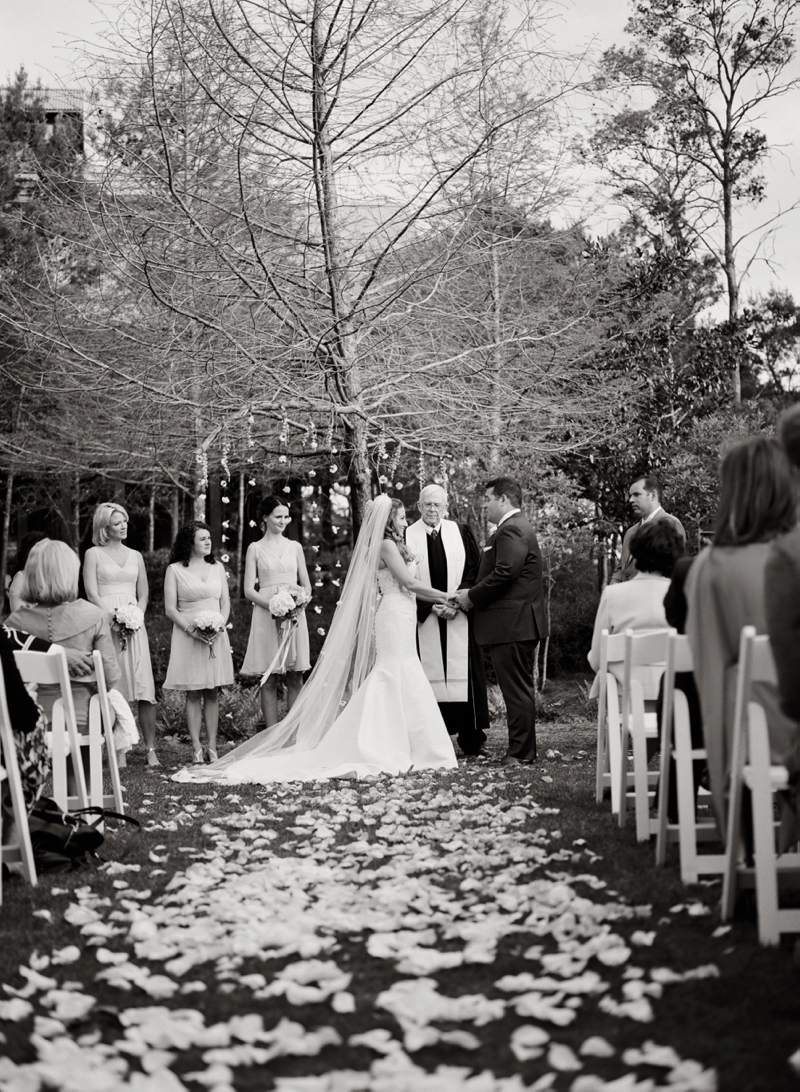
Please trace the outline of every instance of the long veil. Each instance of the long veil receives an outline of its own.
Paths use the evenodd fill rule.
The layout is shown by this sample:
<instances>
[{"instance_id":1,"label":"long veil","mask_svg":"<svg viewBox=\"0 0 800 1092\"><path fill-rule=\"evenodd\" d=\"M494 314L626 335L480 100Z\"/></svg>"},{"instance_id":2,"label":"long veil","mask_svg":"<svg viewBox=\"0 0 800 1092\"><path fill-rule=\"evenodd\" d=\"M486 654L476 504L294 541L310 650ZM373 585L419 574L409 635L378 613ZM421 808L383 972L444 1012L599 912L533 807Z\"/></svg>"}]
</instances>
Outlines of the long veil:
<instances>
[{"instance_id":1,"label":"long veil","mask_svg":"<svg viewBox=\"0 0 800 1092\"><path fill-rule=\"evenodd\" d=\"M224 770L245 757L259 758L278 753L283 755L311 750L318 745L371 670L375 657L374 621L378 594L377 575L384 532L391 509L391 497L382 495L368 504L341 595L322 650L312 672L289 713L280 723L259 733L204 769L202 773Z\"/></svg>"}]
</instances>

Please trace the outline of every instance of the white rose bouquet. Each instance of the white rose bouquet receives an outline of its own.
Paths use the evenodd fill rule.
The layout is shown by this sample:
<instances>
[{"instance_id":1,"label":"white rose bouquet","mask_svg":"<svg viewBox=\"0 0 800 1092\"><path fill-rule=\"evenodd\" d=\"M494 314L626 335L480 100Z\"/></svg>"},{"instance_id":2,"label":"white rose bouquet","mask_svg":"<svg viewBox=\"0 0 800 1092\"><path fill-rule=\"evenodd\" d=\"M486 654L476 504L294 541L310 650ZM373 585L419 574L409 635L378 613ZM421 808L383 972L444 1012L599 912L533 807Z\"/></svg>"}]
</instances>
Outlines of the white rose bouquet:
<instances>
[{"instance_id":1,"label":"white rose bouquet","mask_svg":"<svg viewBox=\"0 0 800 1092\"><path fill-rule=\"evenodd\" d=\"M284 585L279 588L269 600L269 607L270 613L273 618L282 622L289 622L296 624L300 610L310 602L311 596L307 590L298 585Z\"/></svg>"},{"instance_id":2,"label":"white rose bouquet","mask_svg":"<svg viewBox=\"0 0 800 1092\"><path fill-rule=\"evenodd\" d=\"M112 617L112 626L119 636L121 650L125 651L129 638L141 628L144 622L144 614L138 606L130 604L115 608Z\"/></svg>"},{"instance_id":3,"label":"white rose bouquet","mask_svg":"<svg viewBox=\"0 0 800 1092\"><path fill-rule=\"evenodd\" d=\"M193 618L192 627L208 645L210 658L216 658L213 648L213 644L218 634L225 630L225 623L221 614L216 611L201 611Z\"/></svg>"}]
</instances>

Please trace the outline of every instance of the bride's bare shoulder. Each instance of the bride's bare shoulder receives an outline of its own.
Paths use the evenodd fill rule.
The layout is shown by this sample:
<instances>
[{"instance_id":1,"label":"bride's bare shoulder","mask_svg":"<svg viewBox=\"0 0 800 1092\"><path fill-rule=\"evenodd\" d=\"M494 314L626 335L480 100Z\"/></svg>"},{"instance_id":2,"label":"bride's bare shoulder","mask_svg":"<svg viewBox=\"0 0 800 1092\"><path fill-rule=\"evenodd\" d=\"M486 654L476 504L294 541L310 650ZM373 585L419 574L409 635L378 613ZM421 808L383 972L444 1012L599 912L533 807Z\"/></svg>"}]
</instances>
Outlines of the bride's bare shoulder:
<instances>
[{"instance_id":1,"label":"bride's bare shoulder","mask_svg":"<svg viewBox=\"0 0 800 1092\"><path fill-rule=\"evenodd\" d=\"M380 558L379 569L389 567L391 562L401 557L399 550L395 542L386 537L382 542L380 552Z\"/></svg>"}]
</instances>

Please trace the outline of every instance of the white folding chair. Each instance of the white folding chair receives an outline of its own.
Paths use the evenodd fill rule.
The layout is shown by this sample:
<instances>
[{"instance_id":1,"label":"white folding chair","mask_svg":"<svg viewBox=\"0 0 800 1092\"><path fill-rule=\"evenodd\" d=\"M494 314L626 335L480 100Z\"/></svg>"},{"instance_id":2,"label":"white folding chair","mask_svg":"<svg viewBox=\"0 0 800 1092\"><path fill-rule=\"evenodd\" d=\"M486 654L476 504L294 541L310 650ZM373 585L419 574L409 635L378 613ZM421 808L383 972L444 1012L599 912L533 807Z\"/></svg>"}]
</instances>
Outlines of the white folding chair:
<instances>
[{"instance_id":1,"label":"white folding chair","mask_svg":"<svg viewBox=\"0 0 800 1092\"><path fill-rule=\"evenodd\" d=\"M71 757L77 792L75 798L80 809L88 806L87 788L81 756L81 748L64 648L53 644L47 652L15 651L14 656L24 682L39 685L51 685L60 687L61 696L54 704L51 717L53 787L53 797L64 812L69 811L68 802L66 758L67 749Z\"/></svg>"},{"instance_id":2,"label":"white folding chair","mask_svg":"<svg viewBox=\"0 0 800 1092\"><path fill-rule=\"evenodd\" d=\"M783 876L793 879L795 886L800 876L800 852L776 854L773 793L787 787L788 777L785 767L771 764L768 730L765 712L761 704L749 700L753 682L777 685L777 676L768 636L757 636L754 626L746 626L741 630L732 749L725 862L721 908L722 921L727 921L732 916L737 888L754 873L742 863L741 826L743 786L751 790L754 848L756 897L759 939L763 945L778 944L782 933L800 933L800 909L779 909L779 878ZM749 763L745 761L749 744Z\"/></svg>"},{"instance_id":3,"label":"white folding chair","mask_svg":"<svg viewBox=\"0 0 800 1092\"><path fill-rule=\"evenodd\" d=\"M666 664L669 636L674 631L667 629L648 632L636 632L630 629L625 632L620 749L618 784L629 783L628 766L628 734L631 738L633 763L632 788L620 793L618 824L621 829L626 824L628 796L633 795L637 841L647 841L657 830L657 820L649 818L650 806L659 778L659 771L648 772L647 742L658 738L657 715L654 708L647 711L645 701L656 702L658 695L658 682L652 682L646 688L634 675L635 668L663 668Z\"/></svg>"},{"instance_id":4,"label":"white folding chair","mask_svg":"<svg viewBox=\"0 0 800 1092\"><path fill-rule=\"evenodd\" d=\"M1 846L0 862L5 864L20 863L25 879L33 886L37 886L37 877L30 836L27 810L25 803L8 706L3 672L0 666L0 769L8 782L8 788L16 832L16 841ZM0 867L0 905L2 905L2 867ZM0 807L0 843L2 840L2 811ZM0 777L0 788L4 778Z\"/></svg>"},{"instance_id":5,"label":"white folding chair","mask_svg":"<svg viewBox=\"0 0 800 1092\"><path fill-rule=\"evenodd\" d=\"M598 673L598 723L596 770L596 803L602 803L605 790L610 788L612 799L612 812L618 813L620 792L617 775L620 765L619 755L620 739L620 709L618 681L610 671L611 664L623 664L625 643L624 634L609 634L608 630L603 630L601 635L600 662Z\"/></svg>"},{"instance_id":6,"label":"white folding chair","mask_svg":"<svg viewBox=\"0 0 800 1092\"><path fill-rule=\"evenodd\" d=\"M113 733L114 719L109 702L101 652L93 650L93 662L97 685L97 693L90 698L89 709L88 736L80 736L81 744L89 746L89 797L92 806L113 807L120 813L124 813L124 804ZM105 750L112 789L111 795L104 795L103 778L102 743L105 739Z\"/></svg>"},{"instance_id":7,"label":"white folding chair","mask_svg":"<svg viewBox=\"0 0 800 1092\"><path fill-rule=\"evenodd\" d=\"M698 884L700 875L719 874L723 871L725 854L698 854L698 842L721 842L714 816L701 803L701 797L710 803L710 794L701 788L695 803L694 776L694 761L707 758L705 748L693 748L688 700L683 692L675 689L675 674L693 672L693 659L688 637L672 631L669 638L664 678L661 739L661 759L658 815L656 823L656 865L665 865L667 841L679 841L681 880L685 884ZM677 784L678 824L668 823L668 801L670 785L670 755L675 759Z\"/></svg>"}]
</instances>

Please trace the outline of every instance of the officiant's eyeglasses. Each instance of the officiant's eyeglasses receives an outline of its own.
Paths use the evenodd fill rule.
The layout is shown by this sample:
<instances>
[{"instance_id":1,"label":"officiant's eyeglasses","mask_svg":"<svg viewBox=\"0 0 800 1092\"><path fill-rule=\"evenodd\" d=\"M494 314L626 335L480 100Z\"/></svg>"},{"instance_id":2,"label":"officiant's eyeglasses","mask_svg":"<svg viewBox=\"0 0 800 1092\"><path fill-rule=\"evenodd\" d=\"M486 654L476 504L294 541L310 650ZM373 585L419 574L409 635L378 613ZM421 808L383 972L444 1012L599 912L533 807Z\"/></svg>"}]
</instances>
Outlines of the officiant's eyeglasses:
<instances>
[{"instance_id":1,"label":"officiant's eyeglasses","mask_svg":"<svg viewBox=\"0 0 800 1092\"><path fill-rule=\"evenodd\" d=\"M418 506L420 510L424 509L428 509L445 510L447 507L445 503L433 502L420 502Z\"/></svg>"}]
</instances>

